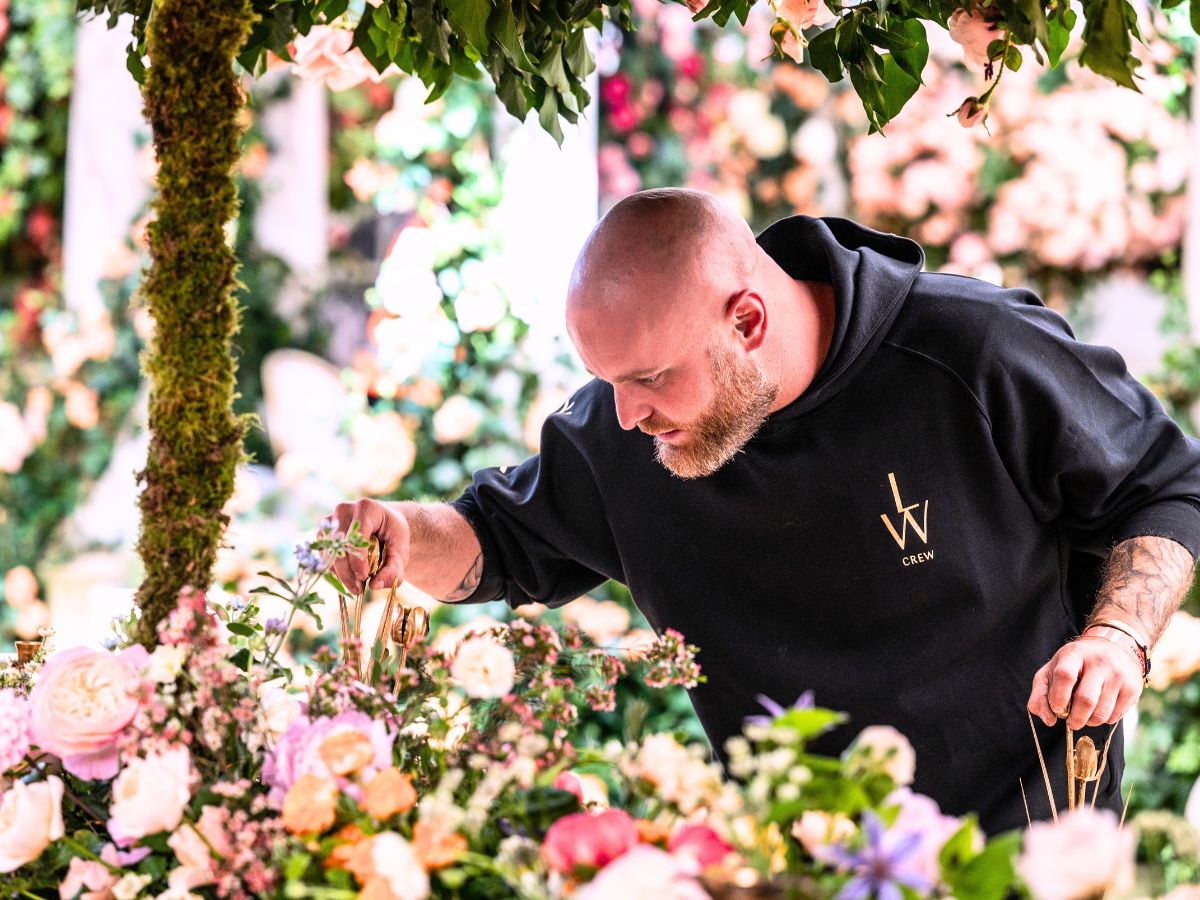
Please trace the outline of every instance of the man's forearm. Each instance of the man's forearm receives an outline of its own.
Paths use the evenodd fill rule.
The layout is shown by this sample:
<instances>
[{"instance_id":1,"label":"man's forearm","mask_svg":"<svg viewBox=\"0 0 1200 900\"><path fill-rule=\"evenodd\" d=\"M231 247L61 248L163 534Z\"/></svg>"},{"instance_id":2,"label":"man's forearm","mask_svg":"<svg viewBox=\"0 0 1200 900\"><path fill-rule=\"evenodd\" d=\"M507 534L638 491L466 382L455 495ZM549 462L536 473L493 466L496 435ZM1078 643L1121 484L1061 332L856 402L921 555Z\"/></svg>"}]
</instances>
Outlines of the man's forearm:
<instances>
[{"instance_id":1,"label":"man's forearm","mask_svg":"<svg viewBox=\"0 0 1200 900\"><path fill-rule=\"evenodd\" d=\"M393 504L404 516L410 527L410 545L408 563L404 579L442 602L458 602L470 596L478 587L483 569L482 549L471 525L451 505L406 502Z\"/></svg>"},{"instance_id":2,"label":"man's forearm","mask_svg":"<svg viewBox=\"0 0 1200 900\"><path fill-rule=\"evenodd\" d=\"M1117 619L1139 629L1151 646L1156 642L1185 597L1193 579L1195 562L1187 549L1170 539L1153 536L1141 536L1126 540L1114 547L1105 565L1102 583L1095 606L1087 622Z\"/></svg>"}]
</instances>

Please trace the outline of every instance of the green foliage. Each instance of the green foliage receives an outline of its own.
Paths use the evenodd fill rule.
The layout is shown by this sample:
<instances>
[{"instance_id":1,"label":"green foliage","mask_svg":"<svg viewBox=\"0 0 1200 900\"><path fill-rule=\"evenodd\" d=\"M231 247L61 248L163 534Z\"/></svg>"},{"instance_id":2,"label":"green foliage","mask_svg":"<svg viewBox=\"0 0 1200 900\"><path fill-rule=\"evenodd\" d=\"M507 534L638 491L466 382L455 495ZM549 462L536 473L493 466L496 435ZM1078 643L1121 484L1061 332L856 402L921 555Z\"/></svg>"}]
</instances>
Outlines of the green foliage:
<instances>
[{"instance_id":1,"label":"green foliage","mask_svg":"<svg viewBox=\"0 0 1200 900\"><path fill-rule=\"evenodd\" d=\"M146 113L151 124L159 166L155 221L149 225L152 266L141 288L157 326L143 363L151 382L149 420L152 435L146 468L140 474L142 524L138 547L146 574L137 596L142 617L137 639L150 646L155 640L154 626L173 606L183 585L207 585L227 518L222 509L232 494L236 466L242 458L243 422L233 415L234 367L230 341L238 322L234 297L236 258L227 244L224 225L236 213L237 193L231 173L239 151L238 113L245 101L232 66L234 53L245 41L252 21L248 0L217 12L199 0L170 0L157 6L146 40L152 64L144 85Z\"/></svg>"}]
</instances>

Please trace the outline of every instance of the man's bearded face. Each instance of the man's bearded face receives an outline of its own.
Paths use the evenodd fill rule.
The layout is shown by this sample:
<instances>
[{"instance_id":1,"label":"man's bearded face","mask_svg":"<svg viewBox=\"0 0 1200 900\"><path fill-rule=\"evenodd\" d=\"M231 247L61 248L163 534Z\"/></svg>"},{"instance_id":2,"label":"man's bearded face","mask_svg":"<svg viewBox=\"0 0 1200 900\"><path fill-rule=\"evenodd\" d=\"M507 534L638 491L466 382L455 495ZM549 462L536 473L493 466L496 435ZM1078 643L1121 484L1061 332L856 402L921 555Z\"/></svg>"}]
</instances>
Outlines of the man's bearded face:
<instances>
[{"instance_id":1,"label":"man's bearded face","mask_svg":"<svg viewBox=\"0 0 1200 900\"><path fill-rule=\"evenodd\" d=\"M715 390L714 401L691 422L675 423L653 414L636 425L645 433L657 435L676 430L687 432L687 443L673 444L655 437L657 460L677 477L689 479L710 475L727 463L755 434L769 415L778 393L778 384L769 381L753 361L739 359L730 349L711 346L707 352Z\"/></svg>"}]
</instances>

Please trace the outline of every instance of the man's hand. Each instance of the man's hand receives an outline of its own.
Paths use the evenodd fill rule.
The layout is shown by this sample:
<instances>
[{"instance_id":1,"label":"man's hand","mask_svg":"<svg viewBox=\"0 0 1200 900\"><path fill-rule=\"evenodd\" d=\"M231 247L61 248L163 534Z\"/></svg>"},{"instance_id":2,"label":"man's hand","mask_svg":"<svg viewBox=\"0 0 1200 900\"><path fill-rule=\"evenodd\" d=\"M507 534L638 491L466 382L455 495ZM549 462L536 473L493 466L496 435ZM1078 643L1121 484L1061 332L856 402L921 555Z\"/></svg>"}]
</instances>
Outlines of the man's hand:
<instances>
[{"instance_id":1,"label":"man's hand","mask_svg":"<svg viewBox=\"0 0 1200 900\"><path fill-rule=\"evenodd\" d=\"M378 539L384 554L381 568L372 581L374 588L388 587L403 580L409 563L411 532L410 526L405 516L396 506L369 499L361 499L357 501L338 504L333 514L337 529L347 533L352 523L357 522L360 534L367 539L374 536ZM333 572L350 592L356 594L362 591L369 572L367 554L363 551L339 559L333 566Z\"/></svg>"},{"instance_id":2,"label":"man's hand","mask_svg":"<svg viewBox=\"0 0 1200 900\"><path fill-rule=\"evenodd\" d=\"M1060 715L1069 711L1067 723L1072 729L1116 723L1138 701L1143 685L1143 672L1130 640L1128 646L1099 637L1086 635L1065 645L1034 676L1028 709L1047 725L1053 725Z\"/></svg>"}]
</instances>

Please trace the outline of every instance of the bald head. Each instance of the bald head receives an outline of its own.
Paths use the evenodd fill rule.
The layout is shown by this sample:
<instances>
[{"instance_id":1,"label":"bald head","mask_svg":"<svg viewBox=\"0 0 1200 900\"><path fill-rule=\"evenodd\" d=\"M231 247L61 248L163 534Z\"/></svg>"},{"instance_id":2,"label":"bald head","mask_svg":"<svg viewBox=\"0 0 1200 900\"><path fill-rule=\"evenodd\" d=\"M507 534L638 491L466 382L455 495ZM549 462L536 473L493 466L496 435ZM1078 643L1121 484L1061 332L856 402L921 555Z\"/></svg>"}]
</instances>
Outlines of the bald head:
<instances>
[{"instance_id":1,"label":"bald head","mask_svg":"<svg viewBox=\"0 0 1200 900\"><path fill-rule=\"evenodd\" d=\"M666 188L638 192L617 203L596 226L582 248L573 271L568 296L568 313L598 306L608 312L620 312L630 302L670 304L674 313L691 312L680 305L709 302L713 297L727 296L745 287L753 279L761 252L747 223L713 196L693 189Z\"/></svg>"}]
</instances>

